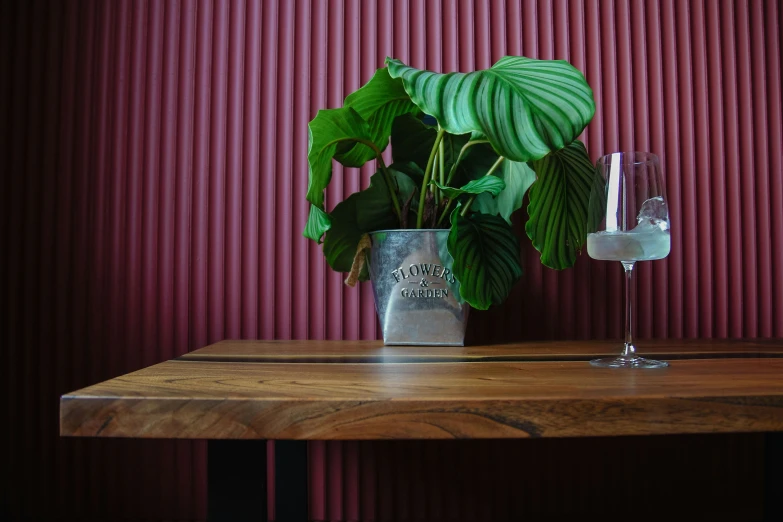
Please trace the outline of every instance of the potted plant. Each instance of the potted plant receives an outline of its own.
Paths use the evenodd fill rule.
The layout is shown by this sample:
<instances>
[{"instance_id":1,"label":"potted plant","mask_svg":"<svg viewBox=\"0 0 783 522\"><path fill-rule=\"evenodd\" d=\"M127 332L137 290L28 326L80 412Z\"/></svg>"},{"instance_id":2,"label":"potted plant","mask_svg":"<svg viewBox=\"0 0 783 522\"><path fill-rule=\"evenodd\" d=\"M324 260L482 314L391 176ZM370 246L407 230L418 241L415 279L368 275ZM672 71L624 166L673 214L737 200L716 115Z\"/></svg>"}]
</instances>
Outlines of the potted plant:
<instances>
[{"instance_id":1,"label":"potted plant","mask_svg":"<svg viewBox=\"0 0 783 522\"><path fill-rule=\"evenodd\" d=\"M594 170L583 144L576 139L596 112L591 88L581 73L565 61L537 60L524 57L504 57L489 69L475 72L440 74L413 68L389 57L368 83L346 97L343 108L320 110L309 125L309 183L307 197L312 209L303 235L323 244L323 252L332 269L348 273L347 285L372 278L378 312L387 344L463 344L468 305L482 310L503 302L522 273L518 241L511 227L511 215L522 206L525 193L529 193L528 218L525 228L544 265L557 270L572 266L586 238L587 207ZM353 194L327 212L323 195L331 178L333 160L352 168L374 160L378 165L367 189ZM381 155L390 141L392 162L388 166Z\"/></svg>"}]
</instances>

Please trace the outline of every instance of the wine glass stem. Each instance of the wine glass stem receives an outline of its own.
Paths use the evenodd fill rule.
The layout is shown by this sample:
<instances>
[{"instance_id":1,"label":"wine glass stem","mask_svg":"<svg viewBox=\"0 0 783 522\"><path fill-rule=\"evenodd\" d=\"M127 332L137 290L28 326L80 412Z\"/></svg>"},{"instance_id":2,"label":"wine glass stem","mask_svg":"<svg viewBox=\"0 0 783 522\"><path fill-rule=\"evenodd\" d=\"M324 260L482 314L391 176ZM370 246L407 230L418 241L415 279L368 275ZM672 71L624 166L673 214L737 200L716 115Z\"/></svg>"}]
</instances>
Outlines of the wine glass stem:
<instances>
[{"instance_id":1,"label":"wine glass stem","mask_svg":"<svg viewBox=\"0 0 783 522\"><path fill-rule=\"evenodd\" d=\"M633 283L633 274L634 262L622 262L625 274L625 301L626 305L625 322L625 342L622 356L631 356L635 355L635 347L633 346L632 327L632 317L633 295L634 286Z\"/></svg>"}]
</instances>

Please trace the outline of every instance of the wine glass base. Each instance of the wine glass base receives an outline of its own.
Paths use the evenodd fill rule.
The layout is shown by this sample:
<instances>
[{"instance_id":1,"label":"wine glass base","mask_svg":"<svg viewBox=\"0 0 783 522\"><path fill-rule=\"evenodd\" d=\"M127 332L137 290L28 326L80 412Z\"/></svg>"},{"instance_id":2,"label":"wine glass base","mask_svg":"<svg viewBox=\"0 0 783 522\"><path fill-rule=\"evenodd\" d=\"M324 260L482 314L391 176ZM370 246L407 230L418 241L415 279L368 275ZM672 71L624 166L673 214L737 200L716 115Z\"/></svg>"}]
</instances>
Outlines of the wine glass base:
<instances>
[{"instance_id":1,"label":"wine glass base","mask_svg":"<svg viewBox=\"0 0 783 522\"><path fill-rule=\"evenodd\" d=\"M604 358L591 360L590 364L597 367L612 368L664 368L669 366L668 362L647 359L634 355L623 356Z\"/></svg>"}]
</instances>

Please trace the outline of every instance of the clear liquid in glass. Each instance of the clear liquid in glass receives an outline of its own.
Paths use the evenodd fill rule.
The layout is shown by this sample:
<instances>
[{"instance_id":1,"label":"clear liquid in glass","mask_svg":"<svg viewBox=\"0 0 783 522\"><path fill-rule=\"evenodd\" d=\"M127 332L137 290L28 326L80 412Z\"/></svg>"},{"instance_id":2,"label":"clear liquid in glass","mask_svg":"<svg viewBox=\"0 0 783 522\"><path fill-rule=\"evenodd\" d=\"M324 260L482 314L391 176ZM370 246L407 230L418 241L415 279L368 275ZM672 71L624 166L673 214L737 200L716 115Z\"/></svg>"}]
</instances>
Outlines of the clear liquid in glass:
<instances>
[{"instance_id":1,"label":"clear liquid in glass","mask_svg":"<svg viewBox=\"0 0 783 522\"><path fill-rule=\"evenodd\" d=\"M624 231L605 231L589 234L587 238L587 246L588 254L592 259L614 261L646 261L663 259L669 255L671 246L670 232L661 230L655 226L651 230L622 232Z\"/></svg>"}]
</instances>

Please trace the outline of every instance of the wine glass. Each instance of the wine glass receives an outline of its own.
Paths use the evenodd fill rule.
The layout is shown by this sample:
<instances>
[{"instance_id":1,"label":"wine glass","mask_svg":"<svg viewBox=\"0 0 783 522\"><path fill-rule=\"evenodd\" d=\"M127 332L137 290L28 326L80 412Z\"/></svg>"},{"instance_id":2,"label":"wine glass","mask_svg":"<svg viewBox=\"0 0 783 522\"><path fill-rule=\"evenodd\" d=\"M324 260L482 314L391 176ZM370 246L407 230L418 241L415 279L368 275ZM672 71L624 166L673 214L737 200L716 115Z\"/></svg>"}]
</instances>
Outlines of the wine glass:
<instances>
[{"instance_id":1,"label":"wine glass","mask_svg":"<svg viewBox=\"0 0 783 522\"><path fill-rule=\"evenodd\" d=\"M636 262L663 259L669 254L671 245L669 216L659 160L655 154L644 152L618 152L601 157L597 162L588 206L587 251L591 258L601 260L620 261L624 267L626 312L625 319L625 340L621 356L591 360L592 365L600 367L623 368L660 368L668 366L667 362L646 359L637 355L632 336L633 269Z\"/></svg>"}]
</instances>

